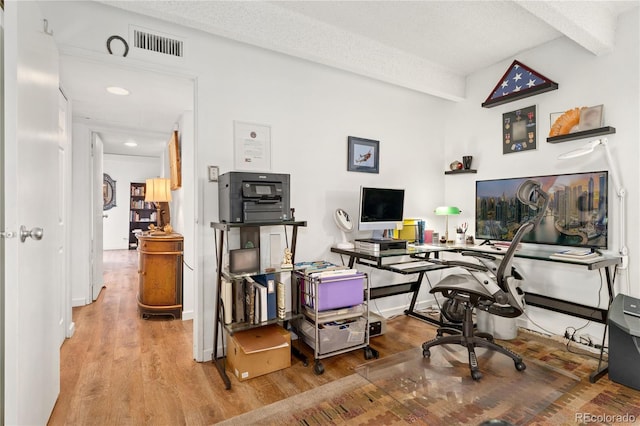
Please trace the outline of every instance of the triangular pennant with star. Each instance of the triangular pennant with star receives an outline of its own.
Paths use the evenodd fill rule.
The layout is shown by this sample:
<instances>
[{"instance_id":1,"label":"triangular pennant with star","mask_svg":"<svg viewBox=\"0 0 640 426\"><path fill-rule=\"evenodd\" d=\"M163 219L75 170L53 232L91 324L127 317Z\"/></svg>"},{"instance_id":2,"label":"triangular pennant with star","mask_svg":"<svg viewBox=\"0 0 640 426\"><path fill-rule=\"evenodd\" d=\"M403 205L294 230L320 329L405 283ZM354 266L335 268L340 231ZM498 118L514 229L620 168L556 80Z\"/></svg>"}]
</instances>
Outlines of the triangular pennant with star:
<instances>
[{"instance_id":1,"label":"triangular pennant with star","mask_svg":"<svg viewBox=\"0 0 640 426\"><path fill-rule=\"evenodd\" d=\"M558 89L558 84L516 60L515 59L509 68L494 88L489 97L482 103L482 107L489 108L505 103L535 95L549 91Z\"/></svg>"}]
</instances>

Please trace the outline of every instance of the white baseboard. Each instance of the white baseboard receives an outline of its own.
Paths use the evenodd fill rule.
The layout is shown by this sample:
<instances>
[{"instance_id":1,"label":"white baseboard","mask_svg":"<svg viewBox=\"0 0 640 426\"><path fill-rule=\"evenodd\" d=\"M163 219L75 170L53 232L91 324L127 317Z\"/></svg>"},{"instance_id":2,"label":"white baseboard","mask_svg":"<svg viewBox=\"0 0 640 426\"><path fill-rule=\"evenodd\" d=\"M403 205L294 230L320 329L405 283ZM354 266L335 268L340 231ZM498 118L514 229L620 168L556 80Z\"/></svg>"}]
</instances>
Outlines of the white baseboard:
<instances>
[{"instance_id":1,"label":"white baseboard","mask_svg":"<svg viewBox=\"0 0 640 426\"><path fill-rule=\"evenodd\" d=\"M210 348L203 351L203 360L197 360L195 361L202 362L211 362L212 360L213 350L214 349ZM219 348L219 353L221 353L221 351Z\"/></svg>"},{"instance_id":2,"label":"white baseboard","mask_svg":"<svg viewBox=\"0 0 640 426\"><path fill-rule=\"evenodd\" d=\"M86 299L84 297L82 298L75 298L71 300L71 306L74 307L78 307L87 305Z\"/></svg>"}]
</instances>

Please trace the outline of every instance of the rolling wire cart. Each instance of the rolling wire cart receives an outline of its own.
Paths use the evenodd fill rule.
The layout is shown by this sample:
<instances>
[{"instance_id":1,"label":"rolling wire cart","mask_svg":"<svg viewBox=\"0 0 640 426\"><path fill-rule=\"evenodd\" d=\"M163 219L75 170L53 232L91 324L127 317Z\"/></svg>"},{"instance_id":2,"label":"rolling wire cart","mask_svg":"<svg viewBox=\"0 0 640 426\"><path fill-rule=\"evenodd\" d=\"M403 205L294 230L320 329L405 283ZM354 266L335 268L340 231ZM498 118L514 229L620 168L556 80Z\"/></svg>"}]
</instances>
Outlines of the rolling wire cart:
<instances>
[{"instance_id":1,"label":"rolling wire cart","mask_svg":"<svg viewBox=\"0 0 640 426\"><path fill-rule=\"evenodd\" d=\"M298 312L302 314L295 324L296 333L310 347L314 350L314 373L318 375L325 373L321 359L362 348L366 360L378 358L379 352L369 346L369 281L366 273L344 268L324 272L308 273L301 271L294 271L294 282L292 288L298 292L296 296Z\"/></svg>"}]
</instances>

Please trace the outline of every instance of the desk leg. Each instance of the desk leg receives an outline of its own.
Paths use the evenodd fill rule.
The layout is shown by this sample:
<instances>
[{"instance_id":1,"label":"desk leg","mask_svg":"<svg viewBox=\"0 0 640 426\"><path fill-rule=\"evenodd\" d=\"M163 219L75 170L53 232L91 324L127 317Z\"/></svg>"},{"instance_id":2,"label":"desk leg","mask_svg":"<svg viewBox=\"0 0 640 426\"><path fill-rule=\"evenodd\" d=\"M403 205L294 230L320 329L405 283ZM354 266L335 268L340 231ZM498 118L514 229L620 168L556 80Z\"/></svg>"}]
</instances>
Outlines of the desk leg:
<instances>
[{"instance_id":1,"label":"desk leg","mask_svg":"<svg viewBox=\"0 0 640 426\"><path fill-rule=\"evenodd\" d=\"M414 312L415 304L416 304L418 295L421 288L421 284L424 277L424 272L419 272L419 274L416 282L418 283L418 284L412 296L412 297L408 311L409 312Z\"/></svg>"},{"instance_id":2,"label":"desk leg","mask_svg":"<svg viewBox=\"0 0 640 426\"><path fill-rule=\"evenodd\" d=\"M613 284L611 273L611 267L606 267L605 272L608 289L609 299L609 308L607 309L606 316L604 323L605 327L604 328L602 343L600 351L598 367L592 374L591 372L589 379L591 383L595 383L603 376L608 373L608 362L603 366L603 357L608 324L608 317L609 309L614 297Z\"/></svg>"},{"instance_id":3,"label":"desk leg","mask_svg":"<svg viewBox=\"0 0 640 426\"><path fill-rule=\"evenodd\" d=\"M438 327L444 326L445 325L442 321L420 313L415 311L415 307L420 290L422 281L424 277L425 272L420 272L416 281L417 287L414 292L408 309L404 311L406 315L422 320Z\"/></svg>"},{"instance_id":4,"label":"desk leg","mask_svg":"<svg viewBox=\"0 0 640 426\"><path fill-rule=\"evenodd\" d=\"M608 323L606 321L603 334L602 344L600 350L599 362L596 371L590 374L589 379L591 383L595 383L603 376L608 373L608 363L603 366L603 356L605 344L605 340L607 332Z\"/></svg>"}]
</instances>

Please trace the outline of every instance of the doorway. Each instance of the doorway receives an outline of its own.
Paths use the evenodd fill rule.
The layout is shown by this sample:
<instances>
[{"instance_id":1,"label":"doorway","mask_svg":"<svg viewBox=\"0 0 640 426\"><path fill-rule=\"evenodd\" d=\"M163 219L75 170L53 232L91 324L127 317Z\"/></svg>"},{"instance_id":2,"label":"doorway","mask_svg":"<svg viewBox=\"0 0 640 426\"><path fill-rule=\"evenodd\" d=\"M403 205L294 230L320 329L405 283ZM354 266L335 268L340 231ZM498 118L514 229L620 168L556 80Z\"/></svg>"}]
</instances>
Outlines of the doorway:
<instances>
[{"instance_id":1,"label":"doorway","mask_svg":"<svg viewBox=\"0 0 640 426\"><path fill-rule=\"evenodd\" d=\"M93 226L100 226L104 236L104 245L96 248L94 255L104 259L102 250L128 250L130 210L130 182L143 182L148 178L168 175L168 143L173 130L179 130L183 165L195 164L194 112L195 108L195 79L190 76L172 74L146 68L127 67L80 56L60 55L61 81L71 101L74 133L74 162L83 160L77 156L84 148L76 150L76 143L89 143L97 134L103 145L103 171L114 181L115 195L115 206L94 216L94 224L87 224L89 234ZM173 193L172 211L176 212L174 218L194 217L191 212L195 211L195 167L183 167L183 187ZM172 222L174 229L185 237L185 261L192 265L196 263L195 223L181 219L180 223ZM184 267L184 319L195 318L196 271ZM103 187L102 179L84 194L74 191L74 210L93 197L98 190L101 200ZM75 307L91 302L90 291L72 283L72 299ZM116 86L128 90L129 95L119 96L108 93L104 88ZM85 175L90 176L91 172L87 170ZM74 175L74 180L83 178ZM117 234L115 240L109 238Z\"/></svg>"}]
</instances>

